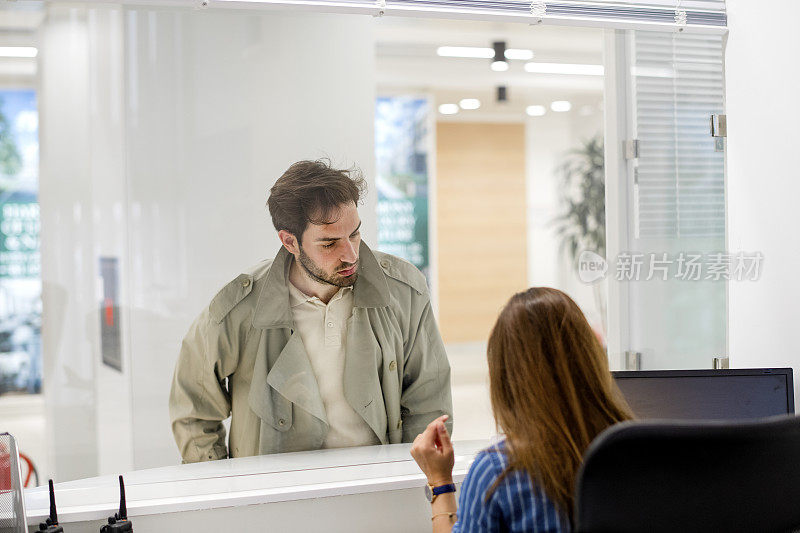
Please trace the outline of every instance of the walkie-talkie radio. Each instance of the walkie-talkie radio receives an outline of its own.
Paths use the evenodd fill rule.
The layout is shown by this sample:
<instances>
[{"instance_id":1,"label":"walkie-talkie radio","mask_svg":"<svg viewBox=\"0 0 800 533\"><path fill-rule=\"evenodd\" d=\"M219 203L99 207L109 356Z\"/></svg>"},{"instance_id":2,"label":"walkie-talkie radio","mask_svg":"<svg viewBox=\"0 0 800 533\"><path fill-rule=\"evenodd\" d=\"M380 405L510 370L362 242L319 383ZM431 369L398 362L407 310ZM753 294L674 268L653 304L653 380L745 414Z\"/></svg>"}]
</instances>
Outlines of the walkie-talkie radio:
<instances>
[{"instance_id":1,"label":"walkie-talkie radio","mask_svg":"<svg viewBox=\"0 0 800 533\"><path fill-rule=\"evenodd\" d=\"M120 495L120 505L119 512L108 518L108 524L101 527L100 533L108 533L131 532L133 531L132 524L127 517L126 503L123 476L119 475Z\"/></svg>"},{"instance_id":2,"label":"walkie-talkie radio","mask_svg":"<svg viewBox=\"0 0 800 533\"><path fill-rule=\"evenodd\" d=\"M57 513L55 501L54 488L52 479L49 479L49 486L50 510L50 515L45 522L39 524L39 532L46 533L63 533L63 527L59 526L58 523Z\"/></svg>"}]
</instances>

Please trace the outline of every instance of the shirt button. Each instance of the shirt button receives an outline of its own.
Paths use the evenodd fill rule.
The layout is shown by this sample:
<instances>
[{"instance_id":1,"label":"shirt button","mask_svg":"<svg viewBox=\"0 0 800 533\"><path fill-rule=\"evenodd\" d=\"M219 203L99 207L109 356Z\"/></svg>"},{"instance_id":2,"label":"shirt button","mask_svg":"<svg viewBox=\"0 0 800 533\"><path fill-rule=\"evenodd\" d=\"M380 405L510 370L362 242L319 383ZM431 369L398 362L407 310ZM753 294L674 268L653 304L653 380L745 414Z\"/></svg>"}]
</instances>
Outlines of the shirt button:
<instances>
[{"instance_id":1,"label":"shirt button","mask_svg":"<svg viewBox=\"0 0 800 533\"><path fill-rule=\"evenodd\" d=\"M390 362L389 366L389 370L392 371L396 370L396 368L397 366L395 361L394 360Z\"/></svg>"},{"instance_id":2,"label":"shirt button","mask_svg":"<svg viewBox=\"0 0 800 533\"><path fill-rule=\"evenodd\" d=\"M380 263L381 266L385 268L387 268L391 265L390 264L388 260L382 260Z\"/></svg>"},{"instance_id":3,"label":"shirt button","mask_svg":"<svg viewBox=\"0 0 800 533\"><path fill-rule=\"evenodd\" d=\"M285 425L285 421L284 419L280 419L279 421L279 425L283 426Z\"/></svg>"},{"instance_id":4,"label":"shirt button","mask_svg":"<svg viewBox=\"0 0 800 533\"><path fill-rule=\"evenodd\" d=\"M334 323L333 322L329 322L328 321L327 326L330 328L334 327Z\"/></svg>"},{"instance_id":5,"label":"shirt button","mask_svg":"<svg viewBox=\"0 0 800 533\"><path fill-rule=\"evenodd\" d=\"M244 288L246 288L250 285L251 281L250 279L246 279L241 282L241 286Z\"/></svg>"}]
</instances>

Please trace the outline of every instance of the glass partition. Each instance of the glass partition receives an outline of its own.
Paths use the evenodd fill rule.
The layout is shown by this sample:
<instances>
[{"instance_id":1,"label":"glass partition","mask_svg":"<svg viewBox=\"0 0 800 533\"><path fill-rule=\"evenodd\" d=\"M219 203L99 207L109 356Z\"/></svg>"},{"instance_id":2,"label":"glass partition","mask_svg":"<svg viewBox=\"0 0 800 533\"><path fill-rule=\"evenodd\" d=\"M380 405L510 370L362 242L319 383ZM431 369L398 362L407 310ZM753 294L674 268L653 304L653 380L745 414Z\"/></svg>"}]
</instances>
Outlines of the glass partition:
<instances>
[{"instance_id":1,"label":"glass partition","mask_svg":"<svg viewBox=\"0 0 800 533\"><path fill-rule=\"evenodd\" d=\"M33 432L49 449L33 454L43 476L63 480L180 463L170 426L168 395L182 337L221 288L261 260L274 257L281 247L265 205L270 186L295 160L328 158L338 167L358 166L368 180L368 193L359 211L366 244L406 258L424 272L452 371L455 439L487 439L496 432L489 405L485 342L499 310L513 293L533 285L555 286L574 297L604 344L622 325L617 315L606 321L606 285L584 280L577 265L586 249L605 256L604 89L604 33L601 29L474 21L402 19L336 14L82 4L22 4L40 15L28 28L40 53L36 61L41 122L42 317L44 409ZM720 330L715 307L675 298L671 313L687 305L703 305L712 331ZM502 43L504 68L493 64L496 43ZM642 336L662 335L658 328Z\"/></svg>"},{"instance_id":2,"label":"glass partition","mask_svg":"<svg viewBox=\"0 0 800 533\"><path fill-rule=\"evenodd\" d=\"M618 320L629 327L620 348L612 348L612 364L621 369L672 369L711 368L715 357L726 357L727 282L731 280L746 282L754 273L750 264L758 258L747 253L732 253L726 250L725 223L724 138L712 136L712 118L724 114L723 44L721 36L637 31L626 33L619 42L624 51L624 77L628 91L622 113L628 132L620 147L625 144L627 169L611 194L623 195L626 215L620 221L622 232L609 263L609 274L616 291L625 291Z\"/></svg>"}]
</instances>

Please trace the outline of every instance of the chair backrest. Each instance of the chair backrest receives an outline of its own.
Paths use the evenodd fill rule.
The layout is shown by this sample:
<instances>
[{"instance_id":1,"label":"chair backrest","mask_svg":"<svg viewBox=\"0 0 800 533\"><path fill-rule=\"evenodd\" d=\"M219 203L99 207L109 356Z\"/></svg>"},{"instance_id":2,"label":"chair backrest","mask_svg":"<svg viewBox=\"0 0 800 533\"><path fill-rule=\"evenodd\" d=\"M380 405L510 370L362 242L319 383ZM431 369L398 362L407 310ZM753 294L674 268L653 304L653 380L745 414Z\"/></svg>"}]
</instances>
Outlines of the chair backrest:
<instances>
[{"instance_id":1,"label":"chair backrest","mask_svg":"<svg viewBox=\"0 0 800 533\"><path fill-rule=\"evenodd\" d=\"M611 427L598 436L588 449L576 482L575 514L577 531L589 533L728 531L747 532L791 531L800 526L800 417L781 416L753 421L729 422L688 422L674 421L626 422Z\"/></svg>"},{"instance_id":2,"label":"chair backrest","mask_svg":"<svg viewBox=\"0 0 800 533\"><path fill-rule=\"evenodd\" d=\"M0 433L0 533L26 533L27 529L18 450L14 437L7 433Z\"/></svg>"}]
</instances>

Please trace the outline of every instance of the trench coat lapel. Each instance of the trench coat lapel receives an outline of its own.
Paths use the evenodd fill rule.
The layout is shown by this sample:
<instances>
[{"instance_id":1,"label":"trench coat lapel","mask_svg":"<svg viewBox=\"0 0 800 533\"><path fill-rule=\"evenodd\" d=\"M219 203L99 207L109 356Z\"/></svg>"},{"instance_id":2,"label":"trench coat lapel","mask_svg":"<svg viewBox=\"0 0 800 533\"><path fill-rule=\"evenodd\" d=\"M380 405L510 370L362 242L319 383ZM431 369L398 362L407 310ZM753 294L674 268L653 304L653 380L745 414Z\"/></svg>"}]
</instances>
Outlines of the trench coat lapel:
<instances>
[{"instance_id":1,"label":"trench coat lapel","mask_svg":"<svg viewBox=\"0 0 800 533\"><path fill-rule=\"evenodd\" d=\"M289 302L288 279L288 271L291 265L291 254L282 246L274 259L267 276L266 282L261 290L254 314L253 327L270 330L285 329L291 335L271 369L267 370L268 353L258 358L252 385L254 388L258 382L273 388L285 398L326 423L327 419L324 406L312 368L300 336L295 330ZM251 404L265 404L264 396L270 392L263 386L257 397L251 394L249 399ZM254 409L257 413L266 409ZM272 347L264 347L265 352ZM273 335L278 332L273 332L266 335Z\"/></svg>"},{"instance_id":2,"label":"trench coat lapel","mask_svg":"<svg viewBox=\"0 0 800 533\"><path fill-rule=\"evenodd\" d=\"M326 413L315 376L299 333L293 333L267 376L267 384L277 390L281 395L327 424Z\"/></svg>"},{"instance_id":3,"label":"trench coat lapel","mask_svg":"<svg viewBox=\"0 0 800 533\"><path fill-rule=\"evenodd\" d=\"M360 246L359 255L359 260L360 266L359 277L354 287L354 307L371 308L386 307L389 303L389 289L387 280L377 260L367 245L362 241Z\"/></svg>"},{"instance_id":4,"label":"trench coat lapel","mask_svg":"<svg viewBox=\"0 0 800 533\"><path fill-rule=\"evenodd\" d=\"M348 402L376 433L382 443L386 443L386 415L378 369L381 350L370 325L367 308L386 307L389 303L389 289L385 274L369 247L362 241L359 252L360 268L358 280L354 287L354 309L348 327L344 375L345 396ZM266 375L266 384L278 391L281 395L321 420L327 423L324 406L311 365L299 334L293 332L275 363ZM292 262L291 254L282 246L272 263L265 283L260 293L253 320L253 326L260 329L294 328L289 299L288 282L288 271ZM256 372L266 372L266 364L261 368L255 368ZM250 403L260 403L251 393ZM253 385L262 379L255 375Z\"/></svg>"},{"instance_id":5,"label":"trench coat lapel","mask_svg":"<svg viewBox=\"0 0 800 533\"><path fill-rule=\"evenodd\" d=\"M362 242L359 250L360 270L359 277L354 288L354 308L348 326L344 373L344 385L345 397L351 406L373 430L383 444L387 444L387 425L386 412L378 369L382 353L369 319L368 308L386 307L389 303L389 289L386 277L376 259L367 245Z\"/></svg>"},{"instance_id":6,"label":"trench coat lapel","mask_svg":"<svg viewBox=\"0 0 800 533\"><path fill-rule=\"evenodd\" d=\"M253 318L253 327L258 328L293 328L293 322L289 300L288 279L288 271L292 262L292 255L282 246L271 265L264 284L259 295Z\"/></svg>"},{"instance_id":7,"label":"trench coat lapel","mask_svg":"<svg viewBox=\"0 0 800 533\"><path fill-rule=\"evenodd\" d=\"M350 405L365 421L372 429L383 444L387 444L387 420L381 385L377 370L381 352L367 316L367 310L363 308L355 308L348 327L344 374L344 391L345 397Z\"/></svg>"}]
</instances>

